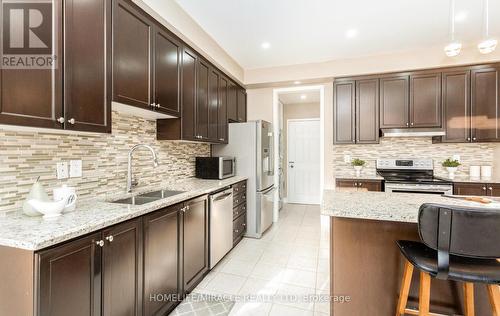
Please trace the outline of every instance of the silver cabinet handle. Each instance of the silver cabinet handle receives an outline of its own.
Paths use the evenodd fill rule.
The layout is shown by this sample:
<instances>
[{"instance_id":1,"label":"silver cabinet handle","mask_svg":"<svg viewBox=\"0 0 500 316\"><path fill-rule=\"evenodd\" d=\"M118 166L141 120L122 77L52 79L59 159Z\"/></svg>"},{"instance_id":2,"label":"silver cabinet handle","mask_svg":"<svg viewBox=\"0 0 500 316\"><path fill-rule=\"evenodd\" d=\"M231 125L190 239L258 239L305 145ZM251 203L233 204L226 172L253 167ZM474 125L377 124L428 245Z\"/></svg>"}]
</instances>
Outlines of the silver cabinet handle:
<instances>
[{"instance_id":1,"label":"silver cabinet handle","mask_svg":"<svg viewBox=\"0 0 500 316\"><path fill-rule=\"evenodd\" d=\"M65 118L63 117L59 117L57 120L58 123L63 124L65 122Z\"/></svg>"},{"instance_id":2,"label":"silver cabinet handle","mask_svg":"<svg viewBox=\"0 0 500 316\"><path fill-rule=\"evenodd\" d=\"M486 187L482 187L482 190L485 191L488 189Z\"/></svg>"},{"instance_id":3,"label":"silver cabinet handle","mask_svg":"<svg viewBox=\"0 0 500 316\"><path fill-rule=\"evenodd\" d=\"M156 107L156 103L152 103L151 106L151 107L155 108Z\"/></svg>"},{"instance_id":4,"label":"silver cabinet handle","mask_svg":"<svg viewBox=\"0 0 500 316\"><path fill-rule=\"evenodd\" d=\"M110 242L110 243L113 242L114 238L111 234L110 236L106 237L106 240Z\"/></svg>"},{"instance_id":5,"label":"silver cabinet handle","mask_svg":"<svg viewBox=\"0 0 500 316\"><path fill-rule=\"evenodd\" d=\"M75 119L73 118L71 118L68 122L73 125L75 124Z\"/></svg>"},{"instance_id":6,"label":"silver cabinet handle","mask_svg":"<svg viewBox=\"0 0 500 316\"><path fill-rule=\"evenodd\" d=\"M491 187L487 188L491 191L494 189Z\"/></svg>"},{"instance_id":7,"label":"silver cabinet handle","mask_svg":"<svg viewBox=\"0 0 500 316\"><path fill-rule=\"evenodd\" d=\"M242 223L242 226L245 227L246 225L246 223Z\"/></svg>"},{"instance_id":8,"label":"silver cabinet handle","mask_svg":"<svg viewBox=\"0 0 500 316\"><path fill-rule=\"evenodd\" d=\"M409 123L407 121L406 126L409 126Z\"/></svg>"},{"instance_id":9,"label":"silver cabinet handle","mask_svg":"<svg viewBox=\"0 0 500 316\"><path fill-rule=\"evenodd\" d=\"M357 186L357 182L356 183L355 181L354 186Z\"/></svg>"},{"instance_id":10,"label":"silver cabinet handle","mask_svg":"<svg viewBox=\"0 0 500 316\"><path fill-rule=\"evenodd\" d=\"M469 137L468 136L467 141L471 141L471 138Z\"/></svg>"},{"instance_id":11,"label":"silver cabinet handle","mask_svg":"<svg viewBox=\"0 0 500 316\"><path fill-rule=\"evenodd\" d=\"M412 126L415 124L412 122L411 125Z\"/></svg>"},{"instance_id":12,"label":"silver cabinet handle","mask_svg":"<svg viewBox=\"0 0 500 316\"><path fill-rule=\"evenodd\" d=\"M219 138L219 141L224 141L224 138Z\"/></svg>"},{"instance_id":13,"label":"silver cabinet handle","mask_svg":"<svg viewBox=\"0 0 500 316\"><path fill-rule=\"evenodd\" d=\"M476 141L476 137L473 137L473 141Z\"/></svg>"},{"instance_id":14,"label":"silver cabinet handle","mask_svg":"<svg viewBox=\"0 0 500 316\"><path fill-rule=\"evenodd\" d=\"M102 240L98 240L100 241L96 241L96 245L100 246L101 247L105 246L104 245L104 241Z\"/></svg>"},{"instance_id":15,"label":"silver cabinet handle","mask_svg":"<svg viewBox=\"0 0 500 316\"><path fill-rule=\"evenodd\" d=\"M239 230L235 230L235 233L239 233Z\"/></svg>"},{"instance_id":16,"label":"silver cabinet handle","mask_svg":"<svg viewBox=\"0 0 500 316\"><path fill-rule=\"evenodd\" d=\"M362 183L358 183L358 186L362 186Z\"/></svg>"}]
</instances>

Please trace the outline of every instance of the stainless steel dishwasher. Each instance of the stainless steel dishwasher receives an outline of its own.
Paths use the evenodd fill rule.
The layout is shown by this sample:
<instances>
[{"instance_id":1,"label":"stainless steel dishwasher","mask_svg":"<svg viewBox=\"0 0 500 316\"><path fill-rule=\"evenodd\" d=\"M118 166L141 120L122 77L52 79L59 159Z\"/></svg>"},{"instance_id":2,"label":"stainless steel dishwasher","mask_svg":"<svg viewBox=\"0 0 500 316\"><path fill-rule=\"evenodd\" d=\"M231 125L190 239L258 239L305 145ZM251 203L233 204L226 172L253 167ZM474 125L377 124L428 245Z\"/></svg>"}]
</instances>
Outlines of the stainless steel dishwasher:
<instances>
[{"instance_id":1,"label":"stainless steel dishwasher","mask_svg":"<svg viewBox=\"0 0 500 316\"><path fill-rule=\"evenodd\" d=\"M229 188L221 192L219 192L210 196L210 256L210 270L232 249L233 243L233 189Z\"/></svg>"}]
</instances>

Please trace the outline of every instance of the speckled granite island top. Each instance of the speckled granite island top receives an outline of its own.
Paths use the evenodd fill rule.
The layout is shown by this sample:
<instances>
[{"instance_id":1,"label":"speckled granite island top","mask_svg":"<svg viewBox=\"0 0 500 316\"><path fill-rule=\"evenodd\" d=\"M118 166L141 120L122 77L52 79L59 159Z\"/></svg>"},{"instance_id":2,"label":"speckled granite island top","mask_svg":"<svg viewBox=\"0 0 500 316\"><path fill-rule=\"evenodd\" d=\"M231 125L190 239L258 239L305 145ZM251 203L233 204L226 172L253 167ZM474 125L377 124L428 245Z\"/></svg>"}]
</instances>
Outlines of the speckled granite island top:
<instances>
[{"instance_id":1,"label":"speckled granite island top","mask_svg":"<svg viewBox=\"0 0 500 316\"><path fill-rule=\"evenodd\" d=\"M164 189L187 192L142 205L131 205L111 203L106 201L90 200L80 202L74 212L63 215L53 220L45 220L40 217L29 217L15 212L0 219L0 246L5 246L36 251L113 225L190 199L195 197L214 192L246 179L245 177L234 177L223 180L213 180L189 179L171 184L167 184L136 192L132 194L113 197L107 200L111 201L142 193Z\"/></svg>"},{"instance_id":2,"label":"speckled granite island top","mask_svg":"<svg viewBox=\"0 0 500 316\"><path fill-rule=\"evenodd\" d=\"M439 195L429 194L396 193L376 192L338 192L331 190L325 190L322 205L322 215L337 217L386 221L414 223L418 223L418 211L421 205L425 203L435 203L449 205L476 207L495 208L500 209L500 203L482 204L475 202L471 202L453 198L443 197Z\"/></svg>"}]
</instances>

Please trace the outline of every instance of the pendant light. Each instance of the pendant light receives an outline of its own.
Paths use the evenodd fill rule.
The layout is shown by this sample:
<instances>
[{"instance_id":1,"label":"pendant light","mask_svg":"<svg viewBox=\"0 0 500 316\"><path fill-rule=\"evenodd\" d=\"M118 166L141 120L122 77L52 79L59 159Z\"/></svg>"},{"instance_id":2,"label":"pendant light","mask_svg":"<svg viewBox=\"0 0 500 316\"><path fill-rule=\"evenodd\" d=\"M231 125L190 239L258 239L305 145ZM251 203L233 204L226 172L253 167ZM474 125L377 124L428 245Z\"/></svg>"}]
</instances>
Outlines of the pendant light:
<instances>
[{"instance_id":1,"label":"pendant light","mask_svg":"<svg viewBox=\"0 0 500 316\"><path fill-rule=\"evenodd\" d=\"M492 38L489 38L489 0L484 0L484 9L483 7L484 15L484 40L480 43L478 44L478 48L481 54L486 54L490 53L494 51L497 45L497 40Z\"/></svg>"},{"instance_id":2,"label":"pendant light","mask_svg":"<svg viewBox=\"0 0 500 316\"><path fill-rule=\"evenodd\" d=\"M453 57L459 55L462 47L461 43L457 41L455 41L455 0L450 0L450 28L451 42L444 48L445 52L445 54L449 57Z\"/></svg>"}]
</instances>

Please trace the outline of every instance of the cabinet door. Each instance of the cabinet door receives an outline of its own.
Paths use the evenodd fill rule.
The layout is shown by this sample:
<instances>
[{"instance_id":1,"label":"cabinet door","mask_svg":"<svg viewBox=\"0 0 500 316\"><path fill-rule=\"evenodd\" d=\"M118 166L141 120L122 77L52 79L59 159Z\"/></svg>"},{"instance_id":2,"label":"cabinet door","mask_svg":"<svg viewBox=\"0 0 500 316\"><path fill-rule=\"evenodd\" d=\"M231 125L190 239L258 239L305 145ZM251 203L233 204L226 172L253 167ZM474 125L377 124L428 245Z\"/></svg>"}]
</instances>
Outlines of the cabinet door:
<instances>
[{"instance_id":1,"label":"cabinet door","mask_svg":"<svg viewBox=\"0 0 500 316\"><path fill-rule=\"evenodd\" d=\"M238 90L237 101L237 112L238 122L246 122L247 120L247 97L246 93L244 89L239 88Z\"/></svg>"},{"instance_id":2,"label":"cabinet door","mask_svg":"<svg viewBox=\"0 0 500 316\"><path fill-rule=\"evenodd\" d=\"M356 182L353 180L349 180L345 179L347 180L336 180L336 183L337 191L341 192L346 191L357 191L357 185L354 184L358 182Z\"/></svg>"},{"instance_id":3,"label":"cabinet door","mask_svg":"<svg viewBox=\"0 0 500 316\"><path fill-rule=\"evenodd\" d=\"M197 97L196 120L196 134L198 139L203 140L208 140L209 128L209 121L208 117L209 107L209 97L208 93L209 83L209 68L208 64L203 61L199 59L197 65Z\"/></svg>"},{"instance_id":4,"label":"cabinet door","mask_svg":"<svg viewBox=\"0 0 500 316\"><path fill-rule=\"evenodd\" d=\"M344 82L340 82L334 83L334 144L342 144L355 143L355 81L346 81Z\"/></svg>"},{"instance_id":5,"label":"cabinet door","mask_svg":"<svg viewBox=\"0 0 500 316\"><path fill-rule=\"evenodd\" d=\"M454 183L454 194L457 195L463 195L482 196L486 196L487 194L487 188L486 184L480 183Z\"/></svg>"},{"instance_id":6,"label":"cabinet door","mask_svg":"<svg viewBox=\"0 0 500 316\"><path fill-rule=\"evenodd\" d=\"M37 315L64 316L70 315L75 316L101 316L101 262L102 248L95 243L101 239L101 233L96 233L48 250L42 251L36 255L38 267L38 281L37 290L38 296Z\"/></svg>"},{"instance_id":7,"label":"cabinet door","mask_svg":"<svg viewBox=\"0 0 500 316\"><path fill-rule=\"evenodd\" d=\"M404 128L409 127L409 80L408 76L397 76L393 77L389 77L380 79L380 128Z\"/></svg>"},{"instance_id":8,"label":"cabinet door","mask_svg":"<svg viewBox=\"0 0 500 316\"><path fill-rule=\"evenodd\" d=\"M472 140L477 142L486 141L497 141L500 139L499 120L500 111L498 98L500 82L498 77L500 68L492 67L480 69L473 69L471 73L471 112L472 134Z\"/></svg>"},{"instance_id":9,"label":"cabinet door","mask_svg":"<svg viewBox=\"0 0 500 316\"><path fill-rule=\"evenodd\" d=\"M136 219L110 228L103 231L103 235L105 244L103 248L103 296L103 316L138 316L142 315L142 274L143 270L142 263L142 223L141 219Z\"/></svg>"},{"instance_id":10,"label":"cabinet door","mask_svg":"<svg viewBox=\"0 0 500 316\"><path fill-rule=\"evenodd\" d=\"M216 69L210 69L209 82L209 88L208 92L209 96L208 125L208 139L213 142L218 142L218 128L219 120L218 116L219 106L219 86L220 76Z\"/></svg>"},{"instance_id":11,"label":"cabinet door","mask_svg":"<svg viewBox=\"0 0 500 316\"><path fill-rule=\"evenodd\" d=\"M442 75L442 87L443 91L442 96L443 112L444 118L443 123L446 135L442 137L442 142L468 142L471 140L470 117L470 70L464 70L462 71L458 71L444 72Z\"/></svg>"},{"instance_id":12,"label":"cabinet door","mask_svg":"<svg viewBox=\"0 0 500 316\"><path fill-rule=\"evenodd\" d=\"M8 69L4 67L0 67L0 124L7 124L46 128L63 128L63 124L56 121L63 116L62 97L62 79L63 65L62 36L63 32L53 32L57 35L53 42L60 44L53 47L50 54L56 55L56 59L54 62L58 65L52 69ZM62 0L51 1L54 3L52 27L53 30L62 30ZM7 1L1 1L4 11L10 6L16 7L17 3L7 3ZM19 54L15 50L11 48L13 54ZM8 50L5 46L3 50Z\"/></svg>"},{"instance_id":13,"label":"cabinet door","mask_svg":"<svg viewBox=\"0 0 500 316\"><path fill-rule=\"evenodd\" d=\"M65 48L64 57L64 107L66 122L64 128L74 130L111 133L111 127L111 50L111 16L112 2L105 0L66 0L64 7L64 37Z\"/></svg>"},{"instance_id":14,"label":"cabinet door","mask_svg":"<svg viewBox=\"0 0 500 316\"><path fill-rule=\"evenodd\" d=\"M182 139L187 140L196 140L196 99L196 66L197 58L196 54L184 47L183 55L182 78Z\"/></svg>"},{"instance_id":15,"label":"cabinet door","mask_svg":"<svg viewBox=\"0 0 500 316\"><path fill-rule=\"evenodd\" d=\"M382 183L381 181L371 180L359 180L357 183L358 192L359 191L366 191L381 192L382 190Z\"/></svg>"},{"instance_id":16,"label":"cabinet door","mask_svg":"<svg viewBox=\"0 0 500 316\"><path fill-rule=\"evenodd\" d=\"M161 112L175 116L180 116L180 99L181 87L180 83L181 77L181 66L182 48L181 44L162 27L157 27L155 33L155 90L155 102L158 106L157 110Z\"/></svg>"},{"instance_id":17,"label":"cabinet door","mask_svg":"<svg viewBox=\"0 0 500 316\"><path fill-rule=\"evenodd\" d=\"M379 143L379 83L378 79L370 79L366 80L356 81L356 143Z\"/></svg>"},{"instance_id":18,"label":"cabinet door","mask_svg":"<svg viewBox=\"0 0 500 316\"><path fill-rule=\"evenodd\" d=\"M222 143L227 143L228 141L227 137L228 133L228 129L227 106L227 101L228 81L226 78L221 76L219 82L219 92L218 115L218 141Z\"/></svg>"},{"instance_id":19,"label":"cabinet door","mask_svg":"<svg viewBox=\"0 0 500 316\"><path fill-rule=\"evenodd\" d=\"M183 216L183 268L184 288L186 292L190 292L201 280L208 270L208 211L207 198L203 197L186 202L186 210Z\"/></svg>"},{"instance_id":20,"label":"cabinet door","mask_svg":"<svg viewBox=\"0 0 500 316\"><path fill-rule=\"evenodd\" d=\"M488 192L488 196L499 197L500 197L500 184L488 184L487 187Z\"/></svg>"},{"instance_id":21,"label":"cabinet door","mask_svg":"<svg viewBox=\"0 0 500 316\"><path fill-rule=\"evenodd\" d=\"M236 85L232 82L229 82L228 90L227 109L227 113L229 122L238 122L238 114L237 89Z\"/></svg>"},{"instance_id":22,"label":"cabinet door","mask_svg":"<svg viewBox=\"0 0 500 316\"><path fill-rule=\"evenodd\" d=\"M120 102L126 104L151 109L152 99L152 77L151 73L152 65L150 53L152 48L153 30L153 22L139 9L135 5L123 0L117 0L114 10L113 33L114 44L113 48L114 58L113 64L114 88L114 101Z\"/></svg>"},{"instance_id":23,"label":"cabinet door","mask_svg":"<svg viewBox=\"0 0 500 316\"><path fill-rule=\"evenodd\" d=\"M422 73L420 74L414 74L410 76L410 127L433 127L440 128L442 125L441 90L441 73L430 73L426 74Z\"/></svg>"},{"instance_id":24,"label":"cabinet door","mask_svg":"<svg viewBox=\"0 0 500 316\"><path fill-rule=\"evenodd\" d=\"M167 315L170 310L176 305L175 296L180 293L178 273L179 269L179 222L182 205L178 204L167 208L147 215L143 217L144 230L144 316L157 315ZM171 300L150 299L156 295L172 295Z\"/></svg>"}]
</instances>

